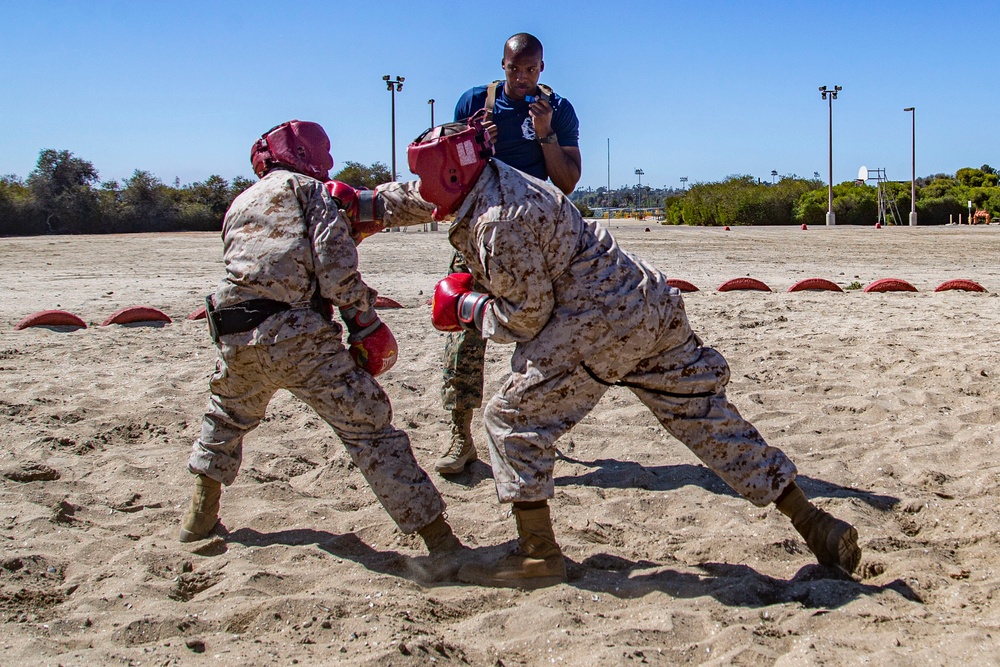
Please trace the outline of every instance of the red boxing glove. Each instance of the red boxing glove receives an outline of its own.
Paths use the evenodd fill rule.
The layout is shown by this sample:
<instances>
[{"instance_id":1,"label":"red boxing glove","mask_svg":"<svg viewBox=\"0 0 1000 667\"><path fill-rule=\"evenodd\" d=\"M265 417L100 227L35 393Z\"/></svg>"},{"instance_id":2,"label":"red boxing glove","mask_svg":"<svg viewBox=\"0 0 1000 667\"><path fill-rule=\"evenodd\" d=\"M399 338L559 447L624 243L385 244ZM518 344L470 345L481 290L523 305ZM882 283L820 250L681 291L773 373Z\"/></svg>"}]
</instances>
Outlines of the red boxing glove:
<instances>
[{"instance_id":1,"label":"red boxing glove","mask_svg":"<svg viewBox=\"0 0 1000 667\"><path fill-rule=\"evenodd\" d=\"M391 368L398 358L398 345L391 331L379 318L374 309L362 312L355 308L341 308L340 313L350 333L347 340L349 353L356 364L373 376L377 376Z\"/></svg>"},{"instance_id":2,"label":"red boxing glove","mask_svg":"<svg viewBox=\"0 0 1000 667\"><path fill-rule=\"evenodd\" d=\"M472 329L481 331L484 312L493 299L490 295L472 291L475 281L474 275L467 273L452 273L437 283L432 300L432 323L435 328L442 331L454 332Z\"/></svg>"},{"instance_id":3,"label":"red boxing glove","mask_svg":"<svg viewBox=\"0 0 1000 667\"><path fill-rule=\"evenodd\" d=\"M351 236L357 246L365 238L381 231L384 227L384 203L374 190L359 190L339 181L327 181L326 186L330 195L336 199L347 216L351 230Z\"/></svg>"}]
</instances>

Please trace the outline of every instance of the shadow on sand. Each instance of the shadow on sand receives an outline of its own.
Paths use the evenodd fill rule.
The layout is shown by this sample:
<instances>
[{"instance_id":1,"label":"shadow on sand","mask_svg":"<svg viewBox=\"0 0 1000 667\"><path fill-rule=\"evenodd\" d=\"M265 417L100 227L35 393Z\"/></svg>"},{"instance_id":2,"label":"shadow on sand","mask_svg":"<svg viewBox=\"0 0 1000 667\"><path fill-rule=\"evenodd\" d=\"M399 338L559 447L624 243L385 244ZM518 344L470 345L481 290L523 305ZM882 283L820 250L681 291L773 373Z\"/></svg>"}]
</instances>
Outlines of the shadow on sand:
<instances>
[{"instance_id":1,"label":"shadow on sand","mask_svg":"<svg viewBox=\"0 0 1000 667\"><path fill-rule=\"evenodd\" d=\"M587 461L570 458L560 452L557 456L560 460L594 469L582 475L557 477L555 481L555 486L591 486L603 488L636 488L654 491L671 491L687 486L697 486L717 494L738 497L736 493L711 470L705 466L686 464L647 467L634 462L606 459ZM799 474L796 481L808 497L854 498L884 512L891 509L900 501L897 497L875 494L852 487L847 487Z\"/></svg>"}]
</instances>

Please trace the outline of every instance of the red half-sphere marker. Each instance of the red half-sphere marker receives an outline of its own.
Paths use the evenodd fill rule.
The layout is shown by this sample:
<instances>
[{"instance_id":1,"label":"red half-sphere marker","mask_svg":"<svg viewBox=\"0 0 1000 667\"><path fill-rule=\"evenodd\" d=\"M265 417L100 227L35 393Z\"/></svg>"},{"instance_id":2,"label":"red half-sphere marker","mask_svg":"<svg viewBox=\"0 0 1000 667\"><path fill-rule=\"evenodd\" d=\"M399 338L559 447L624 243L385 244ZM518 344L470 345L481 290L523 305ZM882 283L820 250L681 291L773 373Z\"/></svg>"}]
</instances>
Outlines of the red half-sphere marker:
<instances>
[{"instance_id":1,"label":"red half-sphere marker","mask_svg":"<svg viewBox=\"0 0 1000 667\"><path fill-rule=\"evenodd\" d=\"M22 330L29 327L42 326L69 326L81 328L87 328L86 323L79 317L67 311L61 310L45 310L30 315L21 320L15 328L15 330Z\"/></svg>"}]
</instances>

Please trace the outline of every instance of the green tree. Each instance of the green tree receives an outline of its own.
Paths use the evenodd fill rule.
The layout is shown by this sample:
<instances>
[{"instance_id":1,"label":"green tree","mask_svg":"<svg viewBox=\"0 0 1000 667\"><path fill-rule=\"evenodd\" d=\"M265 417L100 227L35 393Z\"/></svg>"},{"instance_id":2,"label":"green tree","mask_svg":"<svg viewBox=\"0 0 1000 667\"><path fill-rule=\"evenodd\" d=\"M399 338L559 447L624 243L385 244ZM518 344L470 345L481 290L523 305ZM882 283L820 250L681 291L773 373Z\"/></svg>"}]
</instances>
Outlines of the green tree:
<instances>
[{"instance_id":1,"label":"green tree","mask_svg":"<svg viewBox=\"0 0 1000 667\"><path fill-rule=\"evenodd\" d=\"M230 202L247 189L253 185L256 181L240 176L236 176L231 180L230 195Z\"/></svg>"},{"instance_id":2,"label":"green tree","mask_svg":"<svg viewBox=\"0 0 1000 667\"><path fill-rule=\"evenodd\" d=\"M960 201L950 194L940 197L928 198L924 197L918 198L917 206L918 220L921 225L936 225L947 224L953 220L957 221L959 215L965 216L967 212L965 201Z\"/></svg>"},{"instance_id":3,"label":"green tree","mask_svg":"<svg viewBox=\"0 0 1000 667\"><path fill-rule=\"evenodd\" d=\"M0 176L0 236L25 235L41 234L45 232L44 220L37 209L31 190L14 174Z\"/></svg>"},{"instance_id":4,"label":"green tree","mask_svg":"<svg viewBox=\"0 0 1000 667\"><path fill-rule=\"evenodd\" d=\"M963 185L970 187L997 187L998 176L995 172L991 173L985 171L981 169L967 168L961 168L956 173L956 179ZM990 169L989 165L983 165L988 169Z\"/></svg>"},{"instance_id":5,"label":"green tree","mask_svg":"<svg viewBox=\"0 0 1000 667\"><path fill-rule=\"evenodd\" d=\"M374 189L378 185L393 180L389 168L381 162L376 162L369 166L356 162L347 161L343 169L333 176L333 180L341 181L356 188Z\"/></svg>"},{"instance_id":6,"label":"green tree","mask_svg":"<svg viewBox=\"0 0 1000 667\"><path fill-rule=\"evenodd\" d=\"M229 183L219 175L211 175L206 181L189 185L185 188L188 200L204 205L209 211L221 221L233 198Z\"/></svg>"},{"instance_id":7,"label":"green tree","mask_svg":"<svg viewBox=\"0 0 1000 667\"><path fill-rule=\"evenodd\" d=\"M175 204L171 199L167 187L156 177L144 170L135 170L132 176L125 181L122 197L123 218L126 231L139 232L167 231L173 229L173 224L178 217Z\"/></svg>"},{"instance_id":8,"label":"green tree","mask_svg":"<svg viewBox=\"0 0 1000 667\"><path fill-rule=\"evenodd\" d=\"M46 230L50 233L77 233L92 232L99 217L98 197L92 186L99 181L98 172L90 162L73 156L72 152L45 149L40 152L36 167L28 176L27 184L33 195L34 205L44 218Z\"/></svg>"}]
</instances>

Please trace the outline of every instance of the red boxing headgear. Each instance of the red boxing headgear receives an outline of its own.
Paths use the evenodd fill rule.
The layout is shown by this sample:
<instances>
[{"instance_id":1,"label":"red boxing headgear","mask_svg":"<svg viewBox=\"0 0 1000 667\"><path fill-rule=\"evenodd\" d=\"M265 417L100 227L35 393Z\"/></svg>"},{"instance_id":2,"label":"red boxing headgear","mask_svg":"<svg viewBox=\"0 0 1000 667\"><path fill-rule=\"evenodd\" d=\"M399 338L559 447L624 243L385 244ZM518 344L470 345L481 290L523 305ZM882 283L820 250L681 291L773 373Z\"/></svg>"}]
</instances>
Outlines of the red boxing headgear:
<instances>
[{"instance_id":1,"label":"red boxing headgear","mask_svg":"<svg viewBox=\"0 0 1000 667\"><path fill-rule=\"evenodd\" d=\"M493 140L485 133L479 120L475 117L466 123L451 123L429 129L410 144L407 150L409 169L419 177L419 192L424 199L436 205L433 215L434 219L441 220L456 210L471 190L493 152Z\"/></svg>"},{"instance_id":2,"label":"red boxing headgear","mask_svg":"<svg viewBox=\"0 0 1000 667\"><path fill-rule=\"evenodd\" d=\"M323 128L317 123L307 121L293 120L281 124L264 133L260 139L256 141L251 150L251 160L255 174L260 177L279 164L293 170L323 181L329 180L329 171L334 164L330 151L330 141Z\"/></svg>"}]
</instances>

